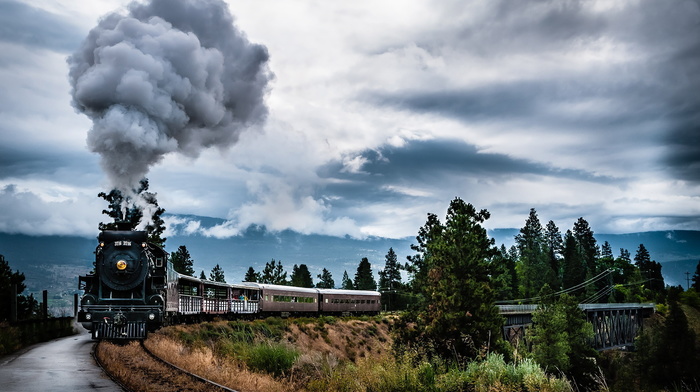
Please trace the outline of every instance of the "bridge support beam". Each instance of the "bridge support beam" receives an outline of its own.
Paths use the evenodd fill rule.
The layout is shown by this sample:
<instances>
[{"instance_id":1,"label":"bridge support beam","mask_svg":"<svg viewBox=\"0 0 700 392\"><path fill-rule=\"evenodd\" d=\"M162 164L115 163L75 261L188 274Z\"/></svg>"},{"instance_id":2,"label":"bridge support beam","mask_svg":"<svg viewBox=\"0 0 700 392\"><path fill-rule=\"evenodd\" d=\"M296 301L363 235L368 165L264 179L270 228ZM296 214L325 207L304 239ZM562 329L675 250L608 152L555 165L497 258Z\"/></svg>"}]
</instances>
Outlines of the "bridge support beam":
<instances>
[{"instance_id":1,"label":"bridge support beam","mask_svg":"<svg viewBox=\"0 0 700 392\"><path fill-rule=\"evenodd\" d=\"M639 309L603 309L599 310L586 310L587 320L592 324L594 332L592 346L599 350L604 350L633 344L635 338L641 329L643 324L643 317Z\"/></svg>"}]
</instances>

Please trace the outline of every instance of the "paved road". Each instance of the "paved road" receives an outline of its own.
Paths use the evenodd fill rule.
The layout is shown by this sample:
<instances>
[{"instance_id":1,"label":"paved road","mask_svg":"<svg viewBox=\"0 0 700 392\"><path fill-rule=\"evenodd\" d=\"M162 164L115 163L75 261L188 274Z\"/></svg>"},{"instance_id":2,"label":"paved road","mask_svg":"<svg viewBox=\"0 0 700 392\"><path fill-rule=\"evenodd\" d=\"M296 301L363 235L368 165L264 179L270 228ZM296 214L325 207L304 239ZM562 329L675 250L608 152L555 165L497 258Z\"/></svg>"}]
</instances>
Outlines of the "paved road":
<instances>
[{"instance_id":1,"label":"paved road","mask_svg":"<svg viewBox=\"0 0 700 392\"><path fill-rule=\"evenodd\" d=\"M122 389L108 378L97 365L91 355L91 351L94 343L86 330L80 328L81 333L77 335L66 337L33 346L18 353L8 356L0 357L0 391L6 392L45 391L65 392L70 391L78 392L93 391L122 392Z\"/></svg>"}]
</instances>

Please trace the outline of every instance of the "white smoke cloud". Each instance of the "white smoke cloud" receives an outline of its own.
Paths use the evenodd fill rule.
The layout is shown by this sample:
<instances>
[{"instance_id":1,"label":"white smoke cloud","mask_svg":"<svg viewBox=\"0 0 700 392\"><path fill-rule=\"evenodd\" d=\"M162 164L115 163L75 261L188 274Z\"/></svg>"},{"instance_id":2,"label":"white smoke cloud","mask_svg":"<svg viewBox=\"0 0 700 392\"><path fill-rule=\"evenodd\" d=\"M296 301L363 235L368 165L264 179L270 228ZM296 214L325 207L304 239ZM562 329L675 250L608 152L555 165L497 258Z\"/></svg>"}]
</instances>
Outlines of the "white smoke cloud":
<instances>
[{"instance_id":1,"label":"white smoke cloud","mask_svg":"<svg viewBox=\"0 0 700 392\"><path fill-rule=\"evenodd\" d=\"M264 101L272 75L267 66L269 56L264 46L250 43L236 27L225 3L219 0L193 0L183 1L153 0L143 4L134 2L129 5L127 15L112 13L106 16L92 29L79 50L68 58L74 107L94 121L87 139L89 150L100 154L103 167L115 188L129 193L148 172L151 166L161 161L164 155L175 152L196 158L203 149L210 147L227 148L238 140L240 131L267 118L267 110Z\"/></svg>"}]
</instances>

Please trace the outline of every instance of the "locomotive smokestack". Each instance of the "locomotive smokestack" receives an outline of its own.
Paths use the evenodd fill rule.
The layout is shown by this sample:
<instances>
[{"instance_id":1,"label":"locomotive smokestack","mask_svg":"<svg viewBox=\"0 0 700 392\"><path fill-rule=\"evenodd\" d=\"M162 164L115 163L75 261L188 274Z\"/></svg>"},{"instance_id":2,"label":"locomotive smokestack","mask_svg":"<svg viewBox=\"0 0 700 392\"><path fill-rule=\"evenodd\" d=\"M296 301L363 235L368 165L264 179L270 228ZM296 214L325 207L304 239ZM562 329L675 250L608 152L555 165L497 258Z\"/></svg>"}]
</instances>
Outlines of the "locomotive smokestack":
<instances>
[{"instance_id":1,"label":"locomotive smokestack","mask_svg":"<svg viewBox=\"0 0 700 392\"><path fill-rule=\"evenodd\" d=\"M111 13L102 18L89 34L78 51L68 58L74 107L92 119L93 125L87 136L89 150L101 154L101 164L116 189L130 194L152 165L159 162L166 153L177 152L196 158L203 149L214 146L224 149L238 140L240 132L250 125L264 121L268 113L264 101L272 75L267 66L269 56L266 47L250 43L244 34L237 29L225 3L220 0L152 0L145 3L130 3L127 14Z\"/></svg>"}]
</instances>

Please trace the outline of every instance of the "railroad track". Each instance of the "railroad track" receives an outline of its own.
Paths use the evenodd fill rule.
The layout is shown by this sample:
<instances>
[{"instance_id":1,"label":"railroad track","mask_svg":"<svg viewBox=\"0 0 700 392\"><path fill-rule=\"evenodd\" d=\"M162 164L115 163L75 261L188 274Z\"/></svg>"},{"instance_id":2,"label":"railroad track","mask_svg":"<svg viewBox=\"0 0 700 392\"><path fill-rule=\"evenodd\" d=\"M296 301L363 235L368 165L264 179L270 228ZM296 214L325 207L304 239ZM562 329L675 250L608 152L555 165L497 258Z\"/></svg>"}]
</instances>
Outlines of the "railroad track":
<instances>
[{"instance_id":1,"label":"railroad track","mask_svg":"<svg viewBox=\"0 0 700 392\"><path fill-rule=\"evenodd\" d=\"M128 392L149 392L153 391L166 392L188 392L213 391L232 392L236 391L194 374L163 360L154 354L140 340L140 343L131 342L123 345L116 345L112 344L109 348L110 343L97 342L93 355L98 363L112 379Z\"/></svg>"}]
</instances>

